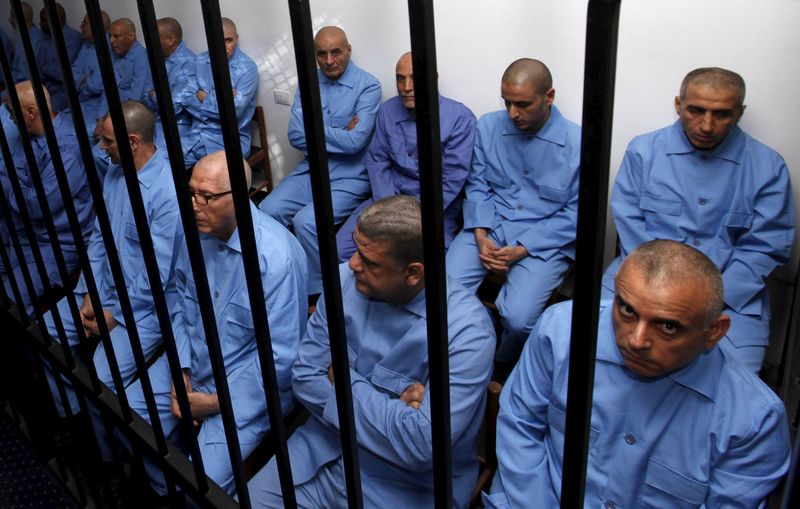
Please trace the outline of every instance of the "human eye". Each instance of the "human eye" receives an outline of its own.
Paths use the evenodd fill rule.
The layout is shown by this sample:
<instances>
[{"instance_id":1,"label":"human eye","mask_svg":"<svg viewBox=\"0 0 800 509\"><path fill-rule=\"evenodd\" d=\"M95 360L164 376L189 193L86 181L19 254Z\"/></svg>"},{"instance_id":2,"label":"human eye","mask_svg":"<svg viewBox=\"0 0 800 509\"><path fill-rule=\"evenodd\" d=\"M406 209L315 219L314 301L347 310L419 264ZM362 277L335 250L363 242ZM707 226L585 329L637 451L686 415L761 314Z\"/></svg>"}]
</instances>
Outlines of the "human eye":
<instances>
[{"instance_id":1,"label":"human eye","mask_svg":"<svg viewBox=\"0 0 800 509\"><path fill-rule=\"evenodd\" d=\"M325 58L326 56L326 52L324 51L317 51L316 54L317 58Z\"/></svg>"},{"instance_id":2,"label":"human eye","mask_svg":"<svg viewBox=\"0 0 800 509\"><path fill-rule=\"evenodd\" d=\"M694 116L702 115L706 112L705 111L704 109L696 106L689 106L688 105L687 110L690 114Z\"/></svg>"},{"instance_id":3,"label":"human eye","mask_svg":"<svg viewBox=\"0 0 800 509\"><path fill-rule=\"evenodd\" d=\"M337 48L331 51L331 53L333 56L337 56L341 54L342 53L341 49Z\"/></svg>"},{"instance_id":4,"label":"human eye","mask_svg":"<svg viewBox=\"0 0 800 509\"><path fill-rule=\"evenodd\" d=\"M730 118L734 115L732 110L718 110L714 112L714 117L718 119L723 120Z\"/></svg>"},{"instance_id":5,"label":"human eye","mask_svg":"<svg viewBox=\"0 0 800 509\"><path fill-rule=\"evenodd\" d=\"M680 325L676 322L667 320L659 323L658 327L661 332L666 335L671 336L677 335L681 329Z\"/></svg>"},{"instance_id":6,"label":"human eye","mask_svg":"<svg viewBox=\"0 0 800 509\"><path fill-rule=\"evenodd\" d=\"M627 303L619 297L617 297L617 307L621 315L628 318L634 317L636 313L634 309Z\"/></svg>"},{"instance_id":7,"label":"human eye","mask_svg":"<svg viewBox=\"0 0 800 509\"><path fill-rule=\"evenodd\" d=\"M403 82L405 78L401 75L397 74L399 75L396 75L396 81L399 82Z\"/></svg>"}]
</instances>

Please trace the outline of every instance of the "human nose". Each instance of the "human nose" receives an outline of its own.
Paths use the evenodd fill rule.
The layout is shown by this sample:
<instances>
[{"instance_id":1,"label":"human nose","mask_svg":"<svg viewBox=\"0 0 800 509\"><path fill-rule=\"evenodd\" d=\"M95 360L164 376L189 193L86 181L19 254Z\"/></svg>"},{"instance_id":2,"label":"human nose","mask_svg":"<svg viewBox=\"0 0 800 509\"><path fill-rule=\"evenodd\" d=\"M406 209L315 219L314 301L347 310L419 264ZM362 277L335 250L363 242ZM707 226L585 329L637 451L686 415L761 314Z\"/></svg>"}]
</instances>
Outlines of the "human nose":
<instances>
[{"instance_id":1,"label":"human nose","mask_svg":"<svg viewBox=\"0 0 800 509\"><path fill-rule=\"evenodd\" d=\"M640 320L633 328L628 336L628 347L632 350L644 350L649 348L650 344L648 337L647 324Z\"/></svg>"},{"instance_id":2,"label":"human nose","mask_svg":"<svg viewBox=\"0 0 800 509\"><path fill-rule=\"evenodd\" d=\"M413 78L409 77L406 77L403 82L403 88L405 92L409 93L413 91L414 87L414 85Z\"/></svg>"},{"instance_id":3,"label":"human nose","mask_svg":"<svg viewBox=\"0 0 800 509\"><path fill-rule=\"evenodd\" d=\"M360 272L362 267L361 266L359 257L358 252L355 252L351 257L348 262L348 266L352 272Z\"/></svg>"},{"instance_id":4,"label":"human nose","mask_svg":"<svg viewBox=\"0 0 800 509\"><path fill-rule=\"evenodd\" d=\"M325 60L326 65L332 65L335 61L333 55L329 53L329 54L326 55L326 59Z\"/></svg>"},{"instance_id":5,"label":"human nose","mask_svg":"<svg viewBox=\"0 0 800 509\"><path fill-rule=\"evenodd\" d=\"M702 131L707 133L713 131L714 127L714 120L712 112L706 112L704 115L700 124L700 128Z\"/></svg>"}]
</instances>

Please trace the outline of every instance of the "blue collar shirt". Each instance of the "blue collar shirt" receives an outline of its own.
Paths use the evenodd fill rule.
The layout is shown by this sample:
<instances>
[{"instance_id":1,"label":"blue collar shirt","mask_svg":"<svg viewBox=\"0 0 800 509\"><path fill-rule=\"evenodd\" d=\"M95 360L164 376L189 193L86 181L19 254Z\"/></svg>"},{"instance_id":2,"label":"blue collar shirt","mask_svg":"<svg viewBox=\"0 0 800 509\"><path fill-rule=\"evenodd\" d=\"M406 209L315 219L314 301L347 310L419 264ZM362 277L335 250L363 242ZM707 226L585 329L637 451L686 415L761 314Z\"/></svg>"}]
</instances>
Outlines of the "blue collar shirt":
<instances>
[{"instance_id":1,"label":"blue collar shirt","mask_svg":"<svg viewBox=\"0 0 800 509\"><path fill-rule=\"evenodd\" d=\"M43 83L47 88L50 95L51 105L54 111L61 112L68 110L69 106L60 65L53 38L49 35L45 35L36 54L37 61ZM65 24L62 28L70 63L74 64L82 45L83 40L80 32Z\"/></svg>"},{"instance_id":2,"label":"blue collar shirt","mask_svg":"<svg viewBox=\"0 0 800 509\"><path fill-rule=\"evenodd\" d=\"M145 101L146 91L146 84L152 81L146 50L137 40L131 47L122 57L112 52L112 63L117 75L117 84L121 103L128 100ZM105 116L107 112L107 107L106 109L101 116Z\"/></svg>"},{"instance_id":3,"label":"blue collar shirt","mask_svg":"<svg viewBox=\"0 0 800 509\"><path fill-rule=\"evenodd\" d=\"M356 290L354 276L345 263L340 268L355 421L362 478L367 479L386 507L433 507L433 458L430 416L425 297L424 290L405 304L392 304L367 298ZM477 477L475 440L481 424L495 344L495 336L487 312L476 298L454 281L448 280L448 313L452 450L455 507L465 507ZM334 388L326 376L331 362L325 302L321 296L316 312L310 319L293 370L293 389L296 396L311 413L309 423L297 430L288 443L296 485L311 479L321 467L341 456L338 416ZM420 410L412 409L398 398L415 381L425 385L425 395ZM392 491L380 488L386 483L407 486L402 499L393 498Z\"/></svg>"},{"instance_id":4,"label":"blue collar shirt","mask_svg":"<svg viewBox=\"0 0 800 509\"><path fill-rule=\"evenodd\" d=\"M464 202L464 229L485 228L489 229L502 228L509 245L523 245L530 254L547 260L557 253L573 258L576 232L580 153L580 127L562 116L556 107L552 106L548 120L537 133L531 134L518 129L504 110L486 114L478 121L472 170L465 186L466 198Z\"/></svg>"},{"instance_id":5,"label":"blue collar shirt","mask_svg":"<svg viewBox=\"0 0 800 509\"><path fill-rule=\"evenodd\" d=\"M381 97L381 84L375 77L359 68L350 60L344 73L336 80L329 79L318 69L324 130L331 180L356 178L366 180L367 176L364 165L364 156L373 134ZM293 102L287 134L291 145L303 153L306 157L296 168L293 173L303 174L309 172L302 106L298 88ZM358 115L358 122L352 130L345 130L354 115Z\"/></svg>"},{"instance_id":6,"label":"blue collar shirt","mask_svg":"<svg viewBox=\"0 0 800 509\"><path fill-rule=\"evenodd\" d=\"M12 75L16 83L28 80L30 80L30 74L21 38L18 33L17 40L15 46L14 53L14 57L11 63L11 67ZM46 36L37 25L33 25L28 29L34 56L38 54L39 48Z\"/></svg>"},{"instance_id":7,"label":"blue collar shirt","mask_svg":"<svg viewBox=\"0 0 800 509\"><path fill-rule=\"evenodd\" d=\"M744 318L732 327L728 334L735 346L766 345L769 338L769 303L764 280L777 266L788 262L794 239L795 211L787 166L779 154L734 126L720 145L710 152L695 149L688 141L680 123L676 121L673 125L635 138L630 143L616 178L611 198L611 207L620 239L621 255L625 256L642 243L657 238L676 240L691 245L708 256L722 271L725 304Z\"/></svg>"},{"instance_id":8,"label":"blue collar shirt","mask_svg":"<svg viewBox=\"0 0 800 509\"><path fill-rule=\"evenodd\" d=\"M611 320L612 302L603 301L598 330L597 355L585 495L585 508L675 507L744 508L763 507L763 501L787 471L790 460L790 445L785 411L782 402L764 383L737 363L726 359L720 349L715 347L681 369L658 378L644 378L627 369L615 341ZM543 314L526 345L521 358L502 391L497 426L498 470L489 496L483 496L486 508L529 507L534 500L537 507L559 507L566 413L572 302L554 305Z\"/></svg>"},{"instance_id":9,"label":"blue collar shirt","mask_svg":"<svg viewBox=\"0 0 800 509\"><path fill-rule=\"evenodd\" d=\"M365 161L374 200L400 194L419 197L419 165L417 143L417 128L415 118L404 105L401 97L396 96L383 103L379 112L374 136L369 146ZM442 150L443 202L445 212L445 230L451 239L455 233L461 214L461 200L457 198L466 180L472 159L476 119L470 110L461 103L439 96L441 146Z\"/></svg>"},{"instance_id":10,"label":"blue collar shirt","mask_svg":"<svg viewBox=\"0 0 800 509\"><path fill-rule=\"evenodd\" d=\"M181 42L171 55L164 59L165 65L179 131L182 136L190 129L192 120L191 115L183 111L181 100L186 81L193 71L196 55L187 47L185 43ZM154 85L151 77L145 87L146 93L144 100L146 105L159 115L157 102L154 94Z\"/></svg>"},{"instance_id":11,"label":"blue collar shirt","mask_svg":"<svg viewBox=\"0 0 800 509\"><path fill-rule=\"evenodd\" d=\"M181 103L185 112L192 116L192 127L182 140L183 149L186 153L199 143L205 147L205 153L209 154L224 149L217 96L208 51L197 56L193 66L186 66L189 72L181 98ZM258 68L254 61L237 46L228 61L232 89L236 92L233 99L239 130L239 136L243 157L249 156L251 142L250 125L256 106L256 100L259 77ZM196 94L197 90L203 90L208 94L202 102L197 99Z\"/></svg>"}]
</instances>

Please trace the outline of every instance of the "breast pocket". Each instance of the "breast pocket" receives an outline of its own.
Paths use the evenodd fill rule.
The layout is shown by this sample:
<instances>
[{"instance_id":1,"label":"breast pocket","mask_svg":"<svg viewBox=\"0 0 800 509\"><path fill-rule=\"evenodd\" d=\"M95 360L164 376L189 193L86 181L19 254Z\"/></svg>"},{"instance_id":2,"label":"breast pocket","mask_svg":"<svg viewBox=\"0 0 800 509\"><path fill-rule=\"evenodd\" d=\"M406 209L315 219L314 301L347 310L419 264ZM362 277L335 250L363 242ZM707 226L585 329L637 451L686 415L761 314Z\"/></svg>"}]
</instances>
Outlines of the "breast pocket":
<instances>
[{"instance_id":1,"label":"breast pocket","mask_svg":"<svg viewBox=\"0 0 800 509\"><path fill-rule=\"evenodd\" d=\"M724 219L724 224L730 239L731 244L735 244L742 235L749 231L752 226L754 216L752 213L745 211L730 211Z\"/></svg>"},{"instance_id":2,"label":"breast pocket","mask_svg":"<svg viewBox=\"0 0 800 509\"><path fill-rule=\"evenodd\" d=\"M663 238L675 240L685 240L679 235L678 225L680 217L682 213L682 206L679 201L662 198L650 195L643 195L640 199L640 205L644 218L647 232L657 238Z\"/></svg>"},{"instance_id":3,"label":"breast pocket","mask_svg":"<svg viewBox=\"0 0 800 509\"><path fill-rule=\"evenodd\" d=\"M701 505L705 499L708 488L708 484L691 479L675 471L659 460L651 459L648 464L642 501L642 507L649 508L695 508Z\"/></svg>"},{"instance_id":4,"label":"breast pocket","mask_svg":"<svg viewBox=\"0 0 800 509\"><path fill-rule=\"evenodd\" d=\"M409 386L418 381L399 373L388 369L378 364L374 368L371 378L371 383L375 386L391 394L399 397Z\"/></svg>"},{"instance_id":5,"label":"breast pocket","mask_svg":"<svg viewBox=\"0 0 800 509\"><path fill-rule=\"evenodd\" d=\"M125 227L124 234L124 249L122 249L122 255L126 257L127 259L123 265L135 267L143 267L143 260L137 228L135 223L128 222Z\"/></svg>"},{"instance_id":6,"label":"breast pocket","mask_svg":"<svg viewBox=\"0 0 800 509\"><path fill-rule=\"evenodd\" d=\"M507 188L512 185L512 181L499 166L491 165L486 165L485 178L495 189L500 188Z\"/></svg>"},{"instance_id":7,"label":"breast pocket","mask_svg":"<svg viewBox=\"0 0 800 509\"><path fill-rule=\"evenodd\" d=\"M345 129L350 122L353 116L331 116L331 124L332 128Z\"/></svg>"},{"instance_id":8,"label":"breast pocket","mask_svg":"<svg viewBox=\"0 0 800 509\"><path fill-rule=\"evenodd\" d=\"M549 433L550 442L552 445L552 452L556 454L559 460L563 460L564 440L566 429L566 412L558 405L551 402L548 406L547 415L548 423L550 428ZM600 432L591 426L589 438L589 450L593 449Z\"/></svg>"}]
</instances>

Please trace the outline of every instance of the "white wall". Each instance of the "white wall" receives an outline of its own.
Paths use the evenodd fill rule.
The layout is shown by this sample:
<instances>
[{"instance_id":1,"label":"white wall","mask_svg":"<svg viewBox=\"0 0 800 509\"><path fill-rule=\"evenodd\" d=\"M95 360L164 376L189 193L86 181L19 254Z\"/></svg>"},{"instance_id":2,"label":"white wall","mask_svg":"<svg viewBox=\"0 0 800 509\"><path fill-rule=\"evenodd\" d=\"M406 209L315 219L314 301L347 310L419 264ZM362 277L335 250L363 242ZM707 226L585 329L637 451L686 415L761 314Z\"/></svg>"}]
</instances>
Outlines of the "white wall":
<instances>
[{"instance_id":1,"label":"white wall","mask_svg":"<svg viewBox=\"0 0 800 509\"><path fill-rule=\"evenodd\" d=\"M798 138L800 63L800 0L628 0L623 3L620 25L615 117L612 158L612 177L632 136L667 125L676 119L672 103L683 75L695 67L714 65L731 68L743 74L748 86L747 111L741 122L743 128L784 155L793 176L796 204L800 187L800 144ZM435 3L440 87L442 93L466 103L478 115L500 108L499 77L509 62L521 56L540 58L551 68L557 91L556 103L566 116L580 123L586 10L587 1L475 0L440 0ZM300 157L285 138L289 107L274 104L272 93L275 87L295 92L296 76L287 2L255 0L222 0L222 13L237 21L242 49L257 62L261 75L259 102L266 110L273 166L277 179L289 172ZM341 25L348 33L356 63L382 80L385 99L393 95L393 69L399 55L409 48L407 3L399 0L317 0L312 3L315 29L328 24ZM206 47L199 1L191 0L155 0L158 16L174 16L183 23L186 43L199 53ZM100 2L113 18L125 16L138 20L135 1L107 0ZM85 11L83 0L63 0L70 24L77 26ZM7 29L8 1L0 4L0 17ZM30 1L38 15L41 0ZM797 264L796 253L790 268Z\"/></svg>"}]
</instances>

